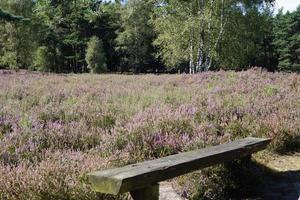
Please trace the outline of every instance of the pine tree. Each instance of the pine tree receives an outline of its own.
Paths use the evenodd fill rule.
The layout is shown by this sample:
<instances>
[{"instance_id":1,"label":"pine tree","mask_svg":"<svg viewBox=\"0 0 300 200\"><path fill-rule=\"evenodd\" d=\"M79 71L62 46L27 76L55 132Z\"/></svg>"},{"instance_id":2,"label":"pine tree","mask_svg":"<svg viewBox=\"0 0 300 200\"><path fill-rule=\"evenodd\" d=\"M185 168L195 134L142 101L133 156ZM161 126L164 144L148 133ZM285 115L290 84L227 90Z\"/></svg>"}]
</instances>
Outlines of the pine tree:
<instances>
[{"instance_id":1,"label":"pine tree","mask_svg":"<svg viewBox=\"0 0 300 200\"><path fill-rule=\"evenodd\" d=\"M34 2L31 0L1 0L0 5L1 8L0 13L0 63L7 67L17 69L26 69L32 65L33 58L35 47L35 33L33 30L33 25L31 19L29 23L29 18L32 18Z\"/></svg>"},{"instance_id":2,"label":"pine tree","mask_svg":"<svg viewBox=\"0 0 300 200\"><path fill-rule=\"evenodd\" d=\"M292 60L292 64L291 71L295 71L300 72L300 5L297 10L292 13L293 25L292 33L289 40L290 42L291 54Z\"/></svg>"},{"instance_id":3,"label":"pine tree","mask_svg":"<svg viewBox=\"0 0 300 200\"><path fill-rule=\"evenodd\" d=\"M289 40L289 35L291 31L291 22L292 24L290 13L284 14L283 15L282 10L276 17L274 29L274 34L275 38L274 42L273 42L276 47L276 50L278 54L279 60L278 68L281 70L288 70L291 66L291 57L289 43L288 38Z\"/></svg>"},{"instance_id":4,"label":"pine tree","mask_svg":"<svg viewBox=\"0 0 300 200\"><path fill-rule=\"evenodd\" d=\"M278 13L274 21L274 40L273 44L275 45L278 56L278 69L284 71L300 71L300 14L300 6L298 9L292 13L288 12L284 15L282 11Z\"/></svg>"}]
</instances>

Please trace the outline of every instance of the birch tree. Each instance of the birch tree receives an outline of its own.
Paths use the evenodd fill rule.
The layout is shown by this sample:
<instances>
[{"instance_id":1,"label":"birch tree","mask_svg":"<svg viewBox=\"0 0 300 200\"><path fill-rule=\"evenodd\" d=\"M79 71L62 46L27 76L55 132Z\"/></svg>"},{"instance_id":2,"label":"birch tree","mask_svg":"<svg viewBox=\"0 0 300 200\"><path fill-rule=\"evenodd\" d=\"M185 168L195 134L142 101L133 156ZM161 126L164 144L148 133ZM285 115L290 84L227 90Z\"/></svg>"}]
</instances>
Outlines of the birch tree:
<instances>
[{"instance_id":1,"label":"birch tree","mask_svg":"<svg viewBox=\"0 0 300 200\"><path fill-rule=\"evenodd\" d=\"M156 9L158 17L154 21L156 31L159 33L158 37L154 43L161 50L159 55L165 61L167 65L171 66L178 62L180 63L189 62L189 73L192 73L209 70L216 55L216 49L222 38L225 29L227 17L225 14L225 4L224 0L219 1L211 0L197 0L189 1L171 0L167 2L165 1L160 2L158 8Z\"/></svg>"},{"instance_id":2,"label":"birch tree","mask_svg":"<svg viewBox=\"0 0 300 200\"><path fill-rule=\"evenodd\" d=\"M158 56L162 58L165 63L170 67L185 63L188 68L188 72L192 74L196 72L207 71L211 69L214 64L216 64L216 59L220 51L222 42L227 31L235 31L227 28L231 20L234 20L234 13L239 12L243 13L248 4L251 6L265 3L262 1L255 1L219 0L193 0L189 1L175 0L162 0L157 3L156 12L156 17L153 22L155 26L158 36L154 43L160 50Z\"/></svg>"}]
</instances>

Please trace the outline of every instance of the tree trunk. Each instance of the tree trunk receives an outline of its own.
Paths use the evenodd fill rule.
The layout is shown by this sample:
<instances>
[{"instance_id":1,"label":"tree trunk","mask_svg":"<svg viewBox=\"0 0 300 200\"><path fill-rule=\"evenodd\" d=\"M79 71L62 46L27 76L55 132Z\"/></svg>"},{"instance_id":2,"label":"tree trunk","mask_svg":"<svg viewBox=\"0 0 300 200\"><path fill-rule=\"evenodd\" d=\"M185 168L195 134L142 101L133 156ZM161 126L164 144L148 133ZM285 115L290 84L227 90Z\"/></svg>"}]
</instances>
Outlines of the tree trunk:
<instances>
[{"instance_id":1,"label":"tree trunk","mask_svg":"<svg viewBox=\"0 0 300 200\"><path fill-rule=\"evenodd\" d=\"M227 20L224 20L224 0L221 0L222 7L221 9L220 24L220 30L217 38L215 43L213 47L216 52L217 50L217 49L224 33L225 26L227 22ZM207 67L207 69L208 71L211 67L212 63L212 59L211 58Z\"/></svg>"},{"instance_id":2,"label":"tree trunk","mask_svg":"<svg viewBox=\"0 0 300 200\"><path fill-rule=\"evenodd\" d=\"M204 67L204 71L208 71L209 68L208 67L211 59L210 58L210 53L208 49L206 52L206 55Z\"/></svg>"},{"instance_id":3,"label":"tree trunk","mask_svg":"<svg viewBox=\"0 0 300 200\"><path fill-rule=\"evenodd\" d=\"M199 14L200 20L199 26L201 27L199 37L200 44L198 50L197 59L196 72L198 72L202 71L202 67L204 58L203 51L204 47L205 37L204 30L205 26L203 18L204 16L204 0L199 0L199 10L200 16Z\"/></svg>"},{"instance_id":4,"label":"tree trunk","mask_svg":"<svg viewBox=\"0 0 300 200\"><path fill-rule=\"evenodd\" d=\"M213 58L210 58L209 63L207 69L208 70L210 70L212 64Z\"/></svg>"},{"instance_id":5,"label":"tree trunk","mask_svg":"<svg viewBox=\"0 0 300 200\"><path fill-rule=\"evenodd\" d=\"M197 73L201 71L201 67L203 63L203 52L202 50L203 46L202 43L198 49L197 59L196 72Z\"/></svg>"},{"instance_id":6,"label":"tree trunk","mask_svg":"<svg viewBox=\"0 0 300 200\"><path fill-rule=\"evenodd\" d=\"M194 68L194 63L193 58L194 60L193 55L193 41L191 36L190 43L190 47L189 52L190 50L189 55L189 72L190 74L194 74L195 73Z\"/></svg>"}]
</instances>

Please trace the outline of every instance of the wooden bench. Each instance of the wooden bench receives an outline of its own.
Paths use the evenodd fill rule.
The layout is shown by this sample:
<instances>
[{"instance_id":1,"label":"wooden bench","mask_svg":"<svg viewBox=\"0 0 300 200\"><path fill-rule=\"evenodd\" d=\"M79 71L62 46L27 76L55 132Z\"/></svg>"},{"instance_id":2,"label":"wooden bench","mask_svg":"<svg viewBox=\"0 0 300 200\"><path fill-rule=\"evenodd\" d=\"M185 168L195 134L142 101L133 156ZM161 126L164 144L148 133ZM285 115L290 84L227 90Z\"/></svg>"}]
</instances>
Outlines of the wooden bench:
<instances>
[{"instance_id":1,"label":"wooden bench","mask_svg":"<svg viewBox=\"0 0 300 200\"><path fill-rule=\"evenodd\" d=\"M134 200L159 200L159 182L169 179L197 170L210 166L249 156L253 153L265 149L271 140L269 139L263 139L250 137L229 143L193 151L178 154L126 166L119 168L110 169L102 171L93 172L88 174L88 180L94 190L98 193L102 193L116 195L127 192L129 191Z\"/></svg>"}]
</instances>

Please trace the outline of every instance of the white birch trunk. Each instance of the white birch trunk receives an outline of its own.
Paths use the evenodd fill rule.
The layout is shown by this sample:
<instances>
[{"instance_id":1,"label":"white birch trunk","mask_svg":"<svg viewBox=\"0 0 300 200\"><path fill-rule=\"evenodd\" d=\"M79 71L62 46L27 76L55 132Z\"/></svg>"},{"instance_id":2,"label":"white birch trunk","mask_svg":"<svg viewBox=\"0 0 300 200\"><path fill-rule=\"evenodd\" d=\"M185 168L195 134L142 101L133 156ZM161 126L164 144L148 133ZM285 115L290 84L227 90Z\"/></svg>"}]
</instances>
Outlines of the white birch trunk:
<instances>
[{"instance_id":1,"label":"white birch trunk","mask_svg":"<svg viewBox=\"0 0 300 200\"><path fill-rule=\"evenodd\" d=\"M208 44L209 44L206 51L206 56L205 60L204 71L208 71L209 64L211 59L210 58L211 52L212 48L211 50L212 43L211 45L212 41L212 33L211 28L212 30L211 26L212 20L212 9L210 9L210 15L208 25ZM211 4L210 6L212 7L213 0L212 2L211 0Z\"/></svg>"},{"instance_id":2,"label":"white birch trunk","mask_svg":"<svg viewBox=\"0 0 300 200\"><path fill-rule=\"evenodd\" d=\"M225 28L227 21L228 20L224 20L224 0L221 0L222 7L221 9L220 24L220 30L218 36L214 45L214 50L217 50L217 48L221 40L224 33ZM208 71L211 67L212 63L212 59L210 59L208 66L207 65Z\"/></svg>"},{"instance_id":3,"label":"white birch trunk","mask_svg":"<svg viewBox=\"0 0 300 200\"><path fill-rule=\"evenodd\" d=\"M201 71L201 67L203 63L203 50L202 52L203 45L201 45L198 49L197 59L196 72L197 73Z\"/></svg>"},{"instance_id":4,"label":"white birch trunk","mask_svg":"<svg viewBox=\"0 0 300 200\"><path fill-rule=\"evenodd\" d=\"M204 4L204 0L199 0L199 13L200 21L199 25L200 29L199 36L199 42L200 42L198 50L197 57L196 71L197 73L201 71L202 71L202 67L204 58L203 51L205 42L205 38L204 34L205 24L203 18L204 20L204 9L205 5Z\"/></svg>"},{"instance_id":5,"label":"white birch trunk","mask_svg":"<svg viewBox=\"0 0 300 200\"><path fill-rule=\"evenodd\" d=\"M195 73L194 70L194 63L193 59L194 61L193 54L193 41L191 36L190 42L189 55L189 72L190 74L194 74Z\"/></svg>"}]
</instances>

